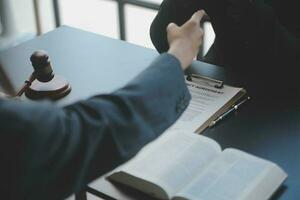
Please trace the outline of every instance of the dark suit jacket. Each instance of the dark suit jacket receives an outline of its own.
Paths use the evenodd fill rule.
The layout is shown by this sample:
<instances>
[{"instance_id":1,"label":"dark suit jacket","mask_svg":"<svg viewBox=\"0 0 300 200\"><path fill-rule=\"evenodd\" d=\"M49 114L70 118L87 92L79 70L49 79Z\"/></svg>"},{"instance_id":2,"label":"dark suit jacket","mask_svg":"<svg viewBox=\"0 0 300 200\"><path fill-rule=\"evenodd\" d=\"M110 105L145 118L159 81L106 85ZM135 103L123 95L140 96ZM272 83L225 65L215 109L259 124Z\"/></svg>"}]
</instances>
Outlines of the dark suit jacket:
<instances>
[{"instance_id":1,"label":"dark suit jacket","mask_svg":"<svg viewBox=\"0 0 300 200\"><path fill-rule=\"evenodd\" d=\"M278 94L278 86L285 95L298 89L298 74L300 63L300 14L297 0L191 0L164 0L162 4L159 12L152 24L151 29L151 38L155 46L159 52L163 52L168 49L168 45L166 35L166 27L168 23L174 22L181 26L194 12L200 9L204 9L211 19L216 36L215 42L205 57L205 61L225 67L233 73L238 74L234 77L236 80L236 84L246 88L251 93L259 92L270 95ZM260 83L262 87L257 88ZM276 91L271 91L273 87Z\"/></svg>"},{"instance_id":2,"label":"dark suit jacket","mask_svg":"<svg viewBox=\"0 0 300 200\"><path fill-rule=\"evenodd\" d=\"M181 114L189 103L190 95L186 87L179 61L174 57L168 54L163 54L154 61L149 68L143 72L126 86L108 95L99 95L63 108L58 107L49 102L34 103L0 100L0 157L1 161L0 168L0 199L27 199L31 200L38 199L60 199L80 190L89 182L114 168L132 157L147 143L156 138L172 124Z\"/></svg>"}]
</instances>

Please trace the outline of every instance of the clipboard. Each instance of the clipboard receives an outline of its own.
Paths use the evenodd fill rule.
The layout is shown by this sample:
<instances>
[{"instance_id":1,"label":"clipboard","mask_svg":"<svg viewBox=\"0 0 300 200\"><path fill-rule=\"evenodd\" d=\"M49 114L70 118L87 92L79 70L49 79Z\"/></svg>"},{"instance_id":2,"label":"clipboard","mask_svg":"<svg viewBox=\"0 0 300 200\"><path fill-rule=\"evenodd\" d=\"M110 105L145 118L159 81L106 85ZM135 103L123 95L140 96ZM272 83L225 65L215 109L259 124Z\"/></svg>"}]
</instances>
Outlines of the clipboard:
<instances>
[{"instance_id":1,"label":"clipboard","mask_svg":"<svg viewBox=\"0 0 300 200\"><path fill-rule=\"evenodd\" d=\"M196 133L200 133L206 129L207 128L211 127L210 124L215 124L214 121L218 120L222 116L234 107L240 102L244 100L242 99L248 98L247 92L244 88L236 87L224 84L224 82L220 80L214 79L209 77L196 74L187 74L185 78L186 78L186 81L191 82L200 86L201 89L206 87L211 88L210 91L213 91L214 89L219 92L224 92L228 91L229 88L232 88L241 89L227 101L223 102L225 103L217 109L216 112L212 113L211 114L203 124L199 124L198 128L194 129L195 134ZM194 102L196 102L197 103L196 99Z\"/></svg>"},{"instance_id":2,"label":"clipboard","mask_svg":"<svg viewBox=\"0 0 300 200\"><path fill-rule=\"evenodd\" d=\"M197 82L201 82L214 87L220 89L224 87L224 82L219 80L218 80L208 77L196 74L188 74L186 78L188 81L195 82L193 81Z\"/></svg>"}]
</instances>

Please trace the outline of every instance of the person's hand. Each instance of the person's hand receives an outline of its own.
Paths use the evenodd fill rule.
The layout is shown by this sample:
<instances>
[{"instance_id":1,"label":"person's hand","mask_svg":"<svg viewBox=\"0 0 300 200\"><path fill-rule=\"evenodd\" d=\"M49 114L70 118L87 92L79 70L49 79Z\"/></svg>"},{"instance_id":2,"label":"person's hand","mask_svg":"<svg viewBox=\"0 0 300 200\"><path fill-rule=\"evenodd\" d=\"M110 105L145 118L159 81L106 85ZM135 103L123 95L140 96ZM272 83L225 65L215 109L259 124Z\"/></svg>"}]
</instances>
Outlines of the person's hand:
<instances>
[{"instance_id":1,"label":"person's hand","mask_svg":"<svg viewBox=\"0 0 300 200\"><path fill-rule=\"evenodd\" d=\"M203 31L200 27L200 22L203 17L205 13L202 9L193 14L191 18L181 26L179 28L175 23L170 23L167 28L167 36L170 48L168 52L176 57L180 61L183 71L191 64L193 60L198 54L199 48L202 43L203 35Z\"/></svg>"}]
</instances>

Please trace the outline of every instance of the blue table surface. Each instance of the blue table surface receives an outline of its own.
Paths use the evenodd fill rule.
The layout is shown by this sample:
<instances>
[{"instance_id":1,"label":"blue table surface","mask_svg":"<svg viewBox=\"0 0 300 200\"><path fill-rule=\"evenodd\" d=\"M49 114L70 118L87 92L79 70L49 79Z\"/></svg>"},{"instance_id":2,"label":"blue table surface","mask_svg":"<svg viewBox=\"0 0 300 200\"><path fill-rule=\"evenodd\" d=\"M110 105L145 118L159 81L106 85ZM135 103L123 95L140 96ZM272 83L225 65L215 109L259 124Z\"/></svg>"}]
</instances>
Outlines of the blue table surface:
<instances>
[{"instance_id":1,"label":"blue table surface","mask_svg":"<svg viewBox=\"0 0 300 200\"><path fill-rule=\"evenodd\" d=\"M149 65L158 54L155 50L149 49L128 43L69 27L64 26L53 31L10 49L0 52L0 59L8 76L12 79L13 85L17 88L27 79L32 70L29 58L32 52L40 49L45 50L49 53L55 73L65 76L69 81L72 87L72 93L65 98L56 102L60 107L100 93L109 93L124 85ZM283 168L288 174L288 179L272 198L284 200L300 199L300 157L299 153L300 141L300 111L299 100L287 98L279 101L261 100L255 97L237 113L214 128L205 130L203 134L214 139L224 148L231 147L239 149L274 162ZM225 81L225 83L231 83L230 77L225 70L219 67L201 62L195 60L188 72L198 73ZM130 199L141 199L133 195L108 183L102 178L99 183L90 185L90 189L115 198Z\"/></svg>"}]
</instances>

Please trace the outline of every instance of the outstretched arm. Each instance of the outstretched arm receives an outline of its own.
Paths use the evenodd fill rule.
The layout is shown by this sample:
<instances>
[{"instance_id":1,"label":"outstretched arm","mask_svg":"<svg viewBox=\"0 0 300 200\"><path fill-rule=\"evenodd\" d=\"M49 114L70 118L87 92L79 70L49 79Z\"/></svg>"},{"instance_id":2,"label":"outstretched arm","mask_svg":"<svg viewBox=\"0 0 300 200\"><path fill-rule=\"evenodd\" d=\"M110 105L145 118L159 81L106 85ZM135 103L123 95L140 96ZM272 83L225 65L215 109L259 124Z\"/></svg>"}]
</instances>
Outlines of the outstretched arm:
<instances>
[{"instance_id":1,"label":"outstretched arm","mask_svg":"<svg viewBox=\"0 0 300 200\"><path fill-rule=\"evenodd\" d=\"M25 196L29 195L30 199L44 199L49 196L49 199L58 199L78 190L93 179L107 172L130 158L147 143L156 138L178 118L188 104L190 96L184 83L183 72L177 59L168 53L157 58L150 67L123 88L108 95L99 95L84 101L78 102L62 109L48 102L42 103L22 103L10 101L4 101L0 103L1 129L1 154L1 159L7 156L10 160L5 161L11 165L8 169L3 170L3 159L1 169L1 177L8 175L14 176L6 172L21 173L13 185L18 185L23 190ZM21 195L20 191L13 191L14 195ZM14 177L7 177L8 181ZM24 199L19 197L11 199Z\"/></svg>"},{"instance_id":2,"label":"outstretched arm","mask_svg":"<svg viewBox=\"0 0 300 200\"><path fill-rule=\"evenodd\" d=\"M169 52L158 57L149 67L126 86L108 95L99 95L84 101L78 102L64 108L60 108L48 102L40 103L29 103L0 100L0 157L1 161L0 170L1 184L0 191L2 199L61 199L81 189L90 181L104 174L132 157L147 143L156 138L172 124L181 114L189 103L190 95L185 84L183 73L197 53L197 48L201 43L202 32L198 25L204 12L198 12L183 26L170 25L168 36L171 48ZM184 47L186 51L181 51L178 47Z\"/></svg>"}]
</instances>

